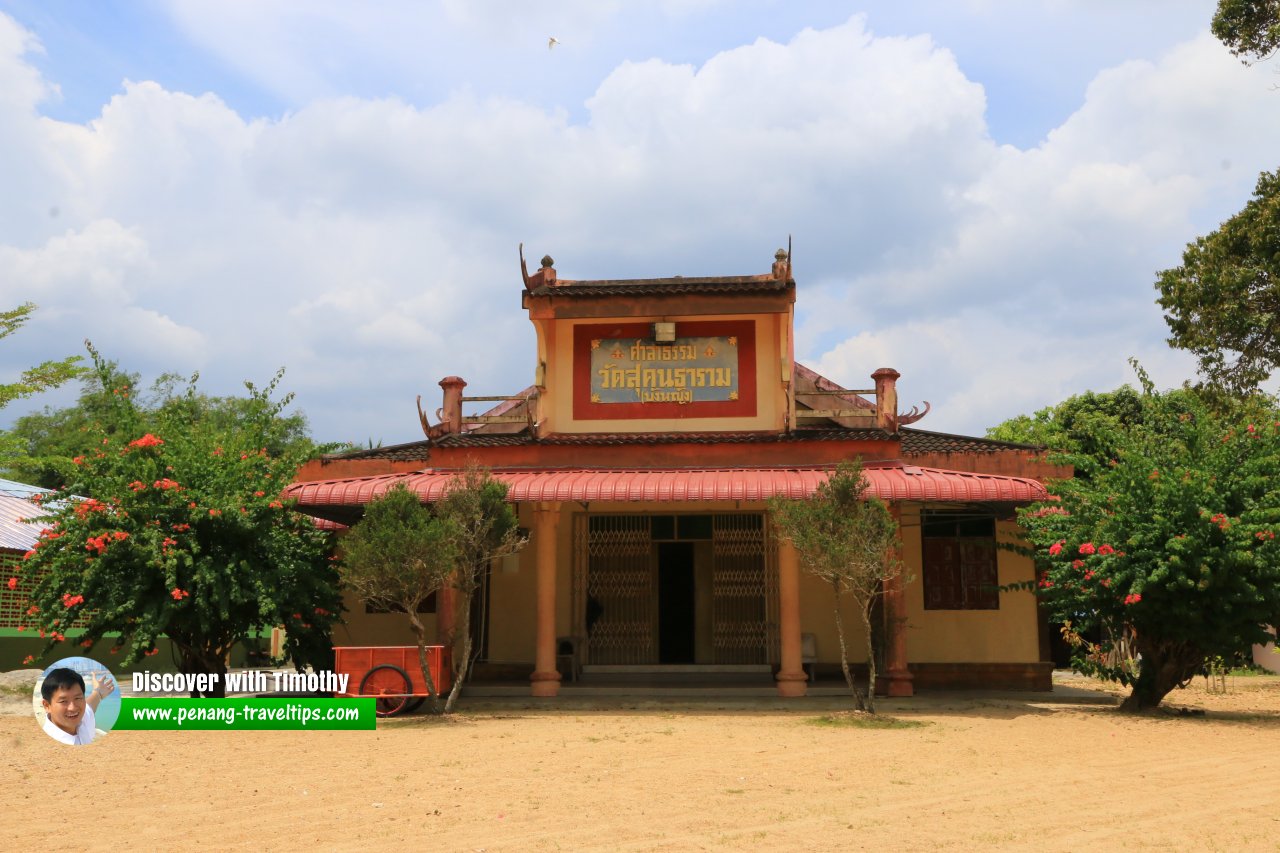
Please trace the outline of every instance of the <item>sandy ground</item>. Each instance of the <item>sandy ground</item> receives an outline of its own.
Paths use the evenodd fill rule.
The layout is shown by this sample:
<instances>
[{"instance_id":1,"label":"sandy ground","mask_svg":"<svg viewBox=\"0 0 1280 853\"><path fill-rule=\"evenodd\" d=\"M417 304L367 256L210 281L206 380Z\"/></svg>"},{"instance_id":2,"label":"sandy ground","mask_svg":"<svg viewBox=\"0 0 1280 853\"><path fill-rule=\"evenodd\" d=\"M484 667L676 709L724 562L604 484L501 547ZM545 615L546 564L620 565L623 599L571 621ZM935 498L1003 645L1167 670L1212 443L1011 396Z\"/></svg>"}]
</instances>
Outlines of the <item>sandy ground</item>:
<instances>
[{"instance_id":1,"label":"sandy ground","mask_svg":"<svg viewBox=\"0 0 1280 853\"><path fill-rule=\"evenodd\" d=\"M0 827L0 850L65 848L67 819L80 826L76 849L245 850L848 850L853 849L1280 850L1280 677L1237 678L1227 695L1208 695L1202 680L1173 696L1170 705L1204 708L1205 716L1121 717L1092 682L1069 676L1057 695L936 695L884 703L882 711L923 726L892 731L812 724L836 705L809 699L783 709L775 703L582 706L549 710L518 705L473 707L447 722L418 716L382 723L376 732L115 732L86 749L64 747L46 738L27 715L0 716L0 782L5 795Z\"/></svg>"}]
</instances>

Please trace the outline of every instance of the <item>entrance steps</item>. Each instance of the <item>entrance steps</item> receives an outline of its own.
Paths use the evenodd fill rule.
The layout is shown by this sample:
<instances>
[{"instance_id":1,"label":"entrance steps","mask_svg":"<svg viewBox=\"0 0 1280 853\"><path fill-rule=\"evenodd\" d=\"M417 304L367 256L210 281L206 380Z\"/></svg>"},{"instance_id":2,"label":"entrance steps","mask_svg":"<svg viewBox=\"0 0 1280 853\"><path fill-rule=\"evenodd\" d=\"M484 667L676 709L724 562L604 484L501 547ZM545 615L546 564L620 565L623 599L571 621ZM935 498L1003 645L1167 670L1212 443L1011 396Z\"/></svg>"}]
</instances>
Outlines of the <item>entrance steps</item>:
<instances>
[{"instance_id":1,"label":"entrance steps","mask_svg":"<svg viewBox=\"0 0 1280 853\"><path fill-rule=\"evenodd\" d=\"M768 664L750 665L720 665L698 664L676 665L594 665L583 665L580 680L563 679L558 695L567 698L608 698L621 697L646 698L752 698L777 696L777 690L772 668ZM463 687L462 696L472 698L529 696L529 684L523 681L498 683L471 682Z\"/></svg>"}]
</instances>

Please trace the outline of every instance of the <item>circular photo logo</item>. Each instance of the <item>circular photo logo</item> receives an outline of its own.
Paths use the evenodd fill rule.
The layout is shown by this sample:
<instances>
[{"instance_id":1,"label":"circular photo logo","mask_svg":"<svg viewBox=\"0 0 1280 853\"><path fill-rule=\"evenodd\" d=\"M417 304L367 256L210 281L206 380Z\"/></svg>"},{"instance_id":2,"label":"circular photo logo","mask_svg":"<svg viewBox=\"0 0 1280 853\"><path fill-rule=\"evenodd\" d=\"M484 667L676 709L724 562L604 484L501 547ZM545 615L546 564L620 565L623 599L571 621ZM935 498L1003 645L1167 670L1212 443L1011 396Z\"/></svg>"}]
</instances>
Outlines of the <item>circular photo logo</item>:
<instances>
[{"instance_id":1,"label":"circular photo logo","mask_svg":"<svg viewBox=\"0 0 1280 853\"><path fill-rule=\"evenodd\" d=\"M79 656L64 658L45 668L36 684L33 696L33 708L37 722L49 737L67 745L85 745L103 736L113 728L120 711L121 695L118 685L106 666L93 659Z\"/></svg>"}]
</instances>

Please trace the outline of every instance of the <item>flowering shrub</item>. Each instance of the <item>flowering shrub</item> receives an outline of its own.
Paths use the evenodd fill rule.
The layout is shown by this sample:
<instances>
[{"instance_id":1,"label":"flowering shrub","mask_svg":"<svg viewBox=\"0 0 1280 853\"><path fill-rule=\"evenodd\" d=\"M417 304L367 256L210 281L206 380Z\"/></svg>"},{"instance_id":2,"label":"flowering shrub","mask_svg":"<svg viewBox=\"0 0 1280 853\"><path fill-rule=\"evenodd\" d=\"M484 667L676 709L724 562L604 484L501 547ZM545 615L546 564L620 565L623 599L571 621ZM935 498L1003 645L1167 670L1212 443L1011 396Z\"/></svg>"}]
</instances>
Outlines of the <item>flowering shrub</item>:
<instances>
[{"instance_id":1,"label":"flowering shrub","mask_svg":"<svg viewBox=\"0 0 1280 853\"><path fill-rule=\"evenodd\" d=\"M1155 707L1169 691L1198 673L1208 657L1229 656L1267 637L1262 627L1280 616L1280 550L1274 535L1280 528L1280 426L1276 420L1217 414L1191 391L1154 392L1146 381L1139 414L1123 422L1107 418L1080 419L1076 426L1087 433L1077 445L1100 449L1101 453L1070 453L1061 459L1076 465L1077 477L1053 484L1062 512L1044 513L1047 502L1019 510L1020 520L1033 547L1041 580L1034 586L1051 618L1066 625L1065 636L1076 645L1075 668L1133 686L1126 709Z\"/></svg>"},{"instance_id":2,"label":"flowering shrub","mask_svg":"<svg viewBox=\"0 0 1280 853\"><path fill-rule=\"evenodd\" d=\"M246 415L230 425L215 426L187 418L181 405L150 412L139 409L129 395L112 395L107 419L94 442L98 450L82 460L64 489L44 504L50 522L8 583L29 590L28 627L55 641L74 622L93 643L112 632L120 635L110 652L123 654L122 665L129 665L153 651L160 636L168 636L181 653L184 672L223 672L227 651L250 633L283 624L288 632L289 653L298 664L327 665L328 632L341 609L336 568L328 559L329 541L311 522L274 498L303 460L297 453L266 454L281 420L276 416L286 403L269 399L279 376L264 390L249 387ZM94 355L96 365L105 379L107 367ZM292 615L299 612L315 613L305 621Z\"/></svg>"}]
</instances>

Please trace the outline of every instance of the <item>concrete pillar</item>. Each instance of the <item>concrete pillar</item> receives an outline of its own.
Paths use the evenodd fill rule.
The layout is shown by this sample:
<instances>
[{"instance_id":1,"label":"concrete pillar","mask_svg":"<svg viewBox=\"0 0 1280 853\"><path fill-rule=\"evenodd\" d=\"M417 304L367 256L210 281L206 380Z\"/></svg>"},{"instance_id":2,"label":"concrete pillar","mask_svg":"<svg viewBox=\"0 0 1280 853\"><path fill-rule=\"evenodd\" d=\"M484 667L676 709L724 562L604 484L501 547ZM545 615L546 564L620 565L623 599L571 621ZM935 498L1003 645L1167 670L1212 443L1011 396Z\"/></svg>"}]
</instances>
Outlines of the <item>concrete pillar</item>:
<instances>
[{"instance_id":1,"label":"concrete pillar","mask_svg":"<svg viewBox=\"0 0 1280 853\"><path fill-rule=\"evenodd\" d=\"M890 697L910 697L914 695L913 677L908 668L906 645L906 628L907 618L902 568L896 576L884 582L884 613L886 633L885 661L886 665L887 693ZM890 557L895 560L900 560L902 555L901 540L901 506L895 503L890 505L890 511L898 525L898 543Z\"/></svg>"},{"instance_id":2,"label":"concrete pillar","mask_svg":"<svg viewBox=\"0 0 1280 853\"><path fill-rule=\"evenodd\" d=\"M447 376L438 383L443 388L443 404L440 410L442 425L446 433L460 433L462 428L462 401L463 391L467 383L461 378L457 376Z\"/></svg>"},{"instance_id":3,"label":"concrete pillar","mask_svg":"<svg viewBox=\"0 0 1280 853\"><path fill-rule=\"evenodd\" d=\"M538 503L534 509L533 543L535 550L536 572L536 616L535 669L531 677L531 692L534 697L555 697L558 693L561 677L556 667L556 595L557 535L560 505L556 503Z\"/></svg>"},{"instance_id":4,"label":"concrete pillar","mask_svg":"<svg viewBox=\"0 0 1280 853\"><path fill-rule=\"evenodd\" d=\"M451 585L447 585L436 593L436 608L437 644L451 648L455 638L457 615L457 590Z\"/></svg>"},{"instance_id":5,"label":"concrete pillar","mask_svg":"<svg viewBox=\"0 0 1280 853\"><path fill-rule=\"evenodd\" d=\"M790 542L780 539L778 543L780 660L780 669L776 676L778 693L783 697L801 697L807 695L807 676L803 669L801 639L799 580L800 570L797 552Z\"/></svg>"},{"instance_id":6,"label":"concrete pillar","mask_svg":"<svg viewBox=\"0 0 1280 853\"><path fill-rule=\"evenodd\" d=\"M880 368L871 375L874 382L876 395L875 410L876 424L878 428L895 434L898 430L897 415L898 403L896 389L896 380L900 377L900 373L892 368Z\"/></svg>"}]
</instances>

